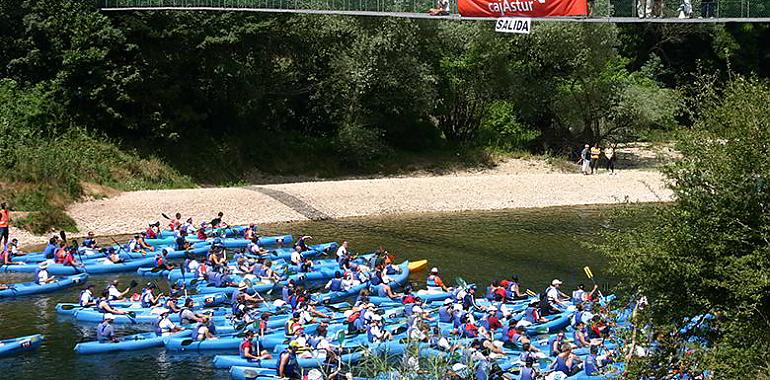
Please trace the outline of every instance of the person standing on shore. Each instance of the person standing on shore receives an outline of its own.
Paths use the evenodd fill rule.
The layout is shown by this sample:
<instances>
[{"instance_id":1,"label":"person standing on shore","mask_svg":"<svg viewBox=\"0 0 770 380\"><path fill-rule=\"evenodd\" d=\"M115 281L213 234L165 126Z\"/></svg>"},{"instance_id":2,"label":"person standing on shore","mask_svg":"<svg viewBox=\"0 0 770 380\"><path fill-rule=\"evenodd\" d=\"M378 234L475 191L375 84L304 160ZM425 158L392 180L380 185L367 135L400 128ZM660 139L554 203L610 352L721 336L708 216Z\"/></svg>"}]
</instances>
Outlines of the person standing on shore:
<instances>
[{"instance_id":1,"label":"person standing on shore","mask_svg":"<svg viewBox=\"0 0 770 380\"><path fill-rule=\"evenodd\" d=\"M8 243L9 236L10 214L7 204L4 202L0 204L0 241L2 241L2 248L5 249Z\"/></svg>"},{"instance_id":2,"label":"person standing on shore","mask_svg":"<svg viewBox=\"0 0 770 380\"><path fill-rule=\"evenodd\" d=\"M590 150L590 170L591 174L595 174L594 172L598 173L598 166L602 151L598 144L599 143L595 143L593 147Z\"/></svg>"},{"instance_id":3,"label":"person standing on shore","mask_svg":"<svg viewBox=\"0 0 770 380\"><path fill-rule=\"evenodd\" d=\"M606 167L610 175L614 175L616 156L613 148L611 144L604 150L604 154L607 160Z\"/></svg>"},{"instance_id":4,"label":"person standing on shore","mask_svg":"<svg viewBox=\"0 0 770 380\"><path fill-rule=\"evenodd\" d=\"M590 174L590 146L589 144L585 144L584 148L581 152L579 162L577 163L582 164L581 171L584 175L586 175Z\"/></svg>"}]
</instances>

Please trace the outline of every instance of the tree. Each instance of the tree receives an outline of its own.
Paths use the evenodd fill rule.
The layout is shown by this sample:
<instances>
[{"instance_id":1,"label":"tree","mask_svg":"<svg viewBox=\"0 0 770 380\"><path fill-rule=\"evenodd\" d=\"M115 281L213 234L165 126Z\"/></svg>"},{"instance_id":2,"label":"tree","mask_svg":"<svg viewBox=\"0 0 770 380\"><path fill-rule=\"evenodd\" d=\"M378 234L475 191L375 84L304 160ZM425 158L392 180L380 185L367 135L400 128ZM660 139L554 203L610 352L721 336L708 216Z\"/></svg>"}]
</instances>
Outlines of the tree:
<instances>
[{"instance_id":1,"label":"tree","mask_svg":"<svg viewBox=\"0 0 770 380\"><path fill-rule=\"evenodd\" d=\"M770 83L765 80L737 77L721 91L704 91L712 96L702 101L697 113L701 116L692 134L681 142L682 159L664 170L676 199L673 205L655 207L649 217L637 218L642 223L618 234L609 234L602 250L610 258L610 269L628 291L645 295L651 300L653 320L661 325L681 327L686 318L710 312L720 317L714 324L717 334L709 337L711 344L701 350L707 366L714 368L717 378L749 378L767 364L770 347L770 279L767 275L770 271L770 116L765 109L770 99Z\"/></svg>"}]
</instances>

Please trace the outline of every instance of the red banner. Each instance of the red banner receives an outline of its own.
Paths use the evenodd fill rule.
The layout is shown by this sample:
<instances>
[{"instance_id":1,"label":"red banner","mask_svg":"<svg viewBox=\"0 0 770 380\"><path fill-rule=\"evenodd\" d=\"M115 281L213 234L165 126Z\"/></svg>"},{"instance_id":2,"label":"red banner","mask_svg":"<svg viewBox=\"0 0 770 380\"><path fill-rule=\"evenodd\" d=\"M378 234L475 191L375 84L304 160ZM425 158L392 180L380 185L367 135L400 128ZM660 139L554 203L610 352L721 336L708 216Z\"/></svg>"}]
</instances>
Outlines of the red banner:
<instances>
[{"instance_id":1,"label":"red banner","mask_svg":"<svg viewBox=\"0 0 770 380\"><path fill-rule=\"evenodd\" d=\"M458 0L458 9L461 16L468 17L537 17L562 16L584 16L588 14L587 4L587 0Z\"/></svg>"}]
</instances>

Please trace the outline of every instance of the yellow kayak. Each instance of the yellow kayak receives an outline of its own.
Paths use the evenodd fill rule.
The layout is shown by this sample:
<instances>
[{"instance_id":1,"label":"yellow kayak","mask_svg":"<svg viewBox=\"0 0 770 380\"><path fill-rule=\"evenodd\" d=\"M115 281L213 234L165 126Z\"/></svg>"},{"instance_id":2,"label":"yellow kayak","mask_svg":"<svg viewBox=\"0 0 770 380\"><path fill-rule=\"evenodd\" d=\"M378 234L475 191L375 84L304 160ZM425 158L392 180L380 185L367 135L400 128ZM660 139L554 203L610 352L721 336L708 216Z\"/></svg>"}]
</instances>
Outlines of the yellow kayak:
<instances>
[{"instance_id":1,"label":"yellow kayak","mask_svg":"<svg viewBox=\"0 0 770 380\"><path fill-rule=\"evenodd\" d=\"M428 264L428 260L420 260L418 261L410 261L408 266L409 268L410 273L422 271L426 270Z\"/></svg>"}]
</instances>

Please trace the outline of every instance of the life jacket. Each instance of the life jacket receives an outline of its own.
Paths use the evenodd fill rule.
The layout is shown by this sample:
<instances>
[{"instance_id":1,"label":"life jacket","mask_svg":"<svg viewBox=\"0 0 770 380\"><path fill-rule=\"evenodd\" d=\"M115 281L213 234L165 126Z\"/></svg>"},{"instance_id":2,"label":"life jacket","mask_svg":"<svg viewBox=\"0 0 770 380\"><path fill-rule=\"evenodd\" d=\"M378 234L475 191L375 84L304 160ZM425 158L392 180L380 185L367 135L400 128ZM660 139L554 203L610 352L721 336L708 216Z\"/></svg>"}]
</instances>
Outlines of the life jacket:
<instances>
[{"instance_id":1,"label":"life jacket","mask_svg":"<svg viewBox=\"0 0 770 380\"><path fill-rule=\"evenodd\" d=\"M4 228L3 227L7 228L9 225L9 211L4 209L0 209L0 228Z\"/></svg>"},{"instance_id":2,"label":"life jacket","mask_svg":"<svg viewBox=\"0 0 770 380\"><path fill-rule=\"evenodd\" d=\"M575 304L582 303L583 301L583 296L587 293L583 290L578 289L572 292L572 302Z\"/></svg>"},{"instance_id":3,"label":"life jacket","mask_svg":"<svg viewBox=\"0 0 770 380\"><path fill-rule=\"evenodd\" d=\"M161 321L165 318L159 316L153 323L153 329L156 335L158 336L162 336L163 334L162 328L160 326Z\"/></svg>"},{"instance_id":4,"label":"life jacket","mask_svg":"<svg viewBox=\"0 0 770 380\"><path fill-rule=\"evenodd\" d=\"M571 368L567 366L566 361L567 360L561 357L562 356L557 356L556 359L556 363L554 369L555 371L559 372L559 371L564 373L565 375L569 375L571 371Z\"/></svg>"},{"instance_id":5,"label":"life jacket","mask_svg":"<svg viewBox=\"0 0 770 380\"><path fill-rule=\"evenodd\" d=\"M577 323L582 321L583 315L586 312L582 311L576 311L573 315L572 325L574 328L577 324Z\"/></svg>"},{"instance_id":6,"label":"life jacket","mask_svg":"<svg viewBox=\"0 0 770 380\"><path fill-rule=\"evenodd\" d=\"M439 287L439 285L437 283L436 278L439 276L435 275L432 274L428 276L426 280L426 284L429 288L432 287Z\"/></svg>"},{"instance_id":7,"label":"life jacket","mask_svg":"<svg viewBox=\"0 0 770 380\"><path fill-rule=\"evenodd\" d=\"M84 294L88 291L86 290L81 290L79 296L79 303L81 307L86 306L86 304L84 304L82 299ZM93 300L93 299L92 295L89 295L89 301Z\"/></svg>"},{"instance_id":8,"label":"life jacket","mask_svg":"<svg viewBox=\"0 0 770 380\"><path fill-rule=\"evenodd\" d=\"M141 297L141 306L144 308L148 308L153 306L154 304L150 302L150 299L152 295L152 293L146 289L143 289Z\"/></svg>"},{"instance_id":9,"label":"life jacket","mask_svg":"<svg viewBox=\"0 0 770 380\"><path fill-rule=\"evenodd\" d=\"M402 299L402 304L407 304L414 303L415 301L415 297L411 295L405 295Z\"/></svg>"},{"instance_id":10,"label":"life jacket","mask_svg":"<svg viewBox=\"0 0 770 380\"><path fill-rule=\"evenodd\" d=\"M183 317L183 314L185 310L190 310L190 309L186 307L182 307L179 312L180 322L182 324L190 324L196 322L192 320L189 320ZM197 334L197 325L194 331L194 334Z\"/></svg>"},{"instance_id":11,"label":"life jacket","mask_svg":"<svg viewBox=\"0 0 770 380\"><path fill-rule=\"evenodd\" d=\"M598 363L596 355L590 354L589 354L584 362L584 370L586 375L591 376L596 375L598 372Z\"/></svg>"},{"instance_id":12,"label":"life jacket","mask_svg":"<svg viewBox=\"0 0 770 380\"><path fill-rule=\"evenodd\" d=\"M520 368L520 375L519 380L535 380L534 374L534 370L533 368L524 366Z\"/></svg>"},{"instance_id":13,"label":"life jacket","mask_svg":"<svg viewBox=\"0 0 770 380\"><path fill-rule=\"evenodd\" d=\"M378 286L376 287L377 291L377 296L380 297L386 297L387 299L388 295L385 286Z\"/></svg>"},{"instance_id":14,"label":"life jacket","mask_svg":"<svg viewBox=\"0 0 770 380\"><path fill-rule=\"evenodd\" d=\"M39 275L41 271L43 271L44 270L39 268L35 270L34 280L35 284L41 285L40 284L40 280Z\"/></svg>"},{"instance_id":15,"label":"life jacket","mask_svg":"<svg viewBox=\"0 0 770 380\"><path fill-rule=\"evenodd\" d=\"M379 271L376 271L370 275L370 284L373 286L377 286L381 284L382 284L382 279L381 279Z\"/></svg>"},{"instance_id":16,"label":"life jacket","mask_svg":"<svg viewBox=\"0 0 770 380\"><path fill-rule=\"evenodd\" d=\"M463 325L462 332L462 336L465 338L474 338L478 336L478 327L471 323L467 323Z\"/></svg>"},{"instance_id":17,"label":"life jacket","mask_svg":"<svg viewBox=\"0 0 770 380\"><path fill-rule=\"evenodd\" d=\"M580 348L584 347L584 346L579 338L578 334L579 332L583 333L582 332L581 330L574 330L572 335L573 339L573 343L578 347L576 348Z\"/></svg>"},{"instance_id":18,"label":"life jacket","mask_svg":"<svg viewBox=\"0 0 770 380\"><path fill-rule=\"evenodd\" d=\"M103 323L98 324L96 329L97 335L97 340L100 342L104 342L108 340L109 336L106 336L106 331L109 326L109 324L105 322L101 322Z\"/></svg>"},{"instance_id":19,"label":"life jacket","mask_svg":"<svg viewBox=\"0 0 770 380\"><path fill-rule=\"evenodd\" d=\"M301 379L301 369L298 362L296 353L293 352L287 349L284 349L279 356L279 362L286 353L288 355L288 359L284 367L284 374L288 379L295 380Z\"/></svg>"},{"instance_id":20,"label":"life jacket","mask_svg":"<svg viewBox=\"0 0 770 380\"><path fill-rule=\"evenodd\" d=\"M152 227L148 227L145 232L147 238L153 239L157 237L157 235Z\"/></svg>"},{"instance_id":21,"label":"life jacket","mask_svg":"<svg viewBox=\"0 0 770 380\"><path fill-rule=\"evenodd\" d=\"M155 262L156 267L163 267L165 263L163 256L161 254L157 254L159 255L156 255Z\"/></svg>"},{"instance_id":22,"label":"life jacket","mask_svg":"<svg viewBox=\"0 0 770 380\"><path fill-rule=\"evenodd\" d=\"M255 263L252 270L252 274L259 276L261 273L261 272L263 265L260 263Z\"/></svg>"},{"instance_id":23,"label":"life jacket","mask_svg":"<svg viewBox=\"0 0 770 380\"><path fill-rule=\"evenodd\" d=\"M560 344L562 343L562 339L559 339L557 335L556 337L555 335L549 338L549 351L551 356L556 356L559 354Z\"/></svg>"},{"instance_id":24,"label":"life jacket","mask_svg":"<svg viewBox=\"0 0 770 380\"><path fill-rule=\"evenodd\" d=\"M283 286L282 289L282 299L283 301L288 303L290 298L293 293L290 287L286 286Z\"/></svg>"},{"instance_id":25,"label":"life jacket","mask_svg":"<svg viewBox=\"0 0 770 380\"><path fill-rule=\"evenodd\" d=\"M539 315L538 317L537 309L533 307L526 307L524 315L524 319L528 322L535 324L533 323L538 323Z\"/></svg>"},{"instance_id":26,"label":"life jacket","mask_svg":"<svg viewBox=\"0 0 770 380\"><path fill-rule=\"evenodd\" d=\"M438 309L439 322L440 321L441 322L448 323L452 321L451 306L443 306Z\"/></svg>"},{"instance_id":27,"label":"life jacket","mask_svg":"<svg viewBox=\"0 0 770 380\"><path fill-rule=\"evenodd\" d=\"M415 305L415 303L411 303L404 306L404 313L406 316L410 316L413 314L413 310Z\"/></svg>"},{"instance_id":28,"label":"life jacket","mask_svg":"<svg viewBox=\"0 0 770 380\"><path fill-rule=\"evenodd\" d=\"M342 280L338 278L336 278L331 280L329 291L342 291L343 289L342 284Z\"/></svg>"},{"instance_id":29,"label":"life jacket","mask_svg":"<svg viewBox=\"0 0 770 380\"><path fill-rule=\"evenodd\" d=\"M254 354L253 349L253 345L250 339L244 339L239 346L239 354L241 358L245 358L245 352L248 347L249 351L252 355Z\"/></svg>"},{"instance_id":30,"label":"life jacket","mask_svg":"<svg viewBox=\"0 0 770 380\"><path fill-rule=\"evenodd\" d=\"M506 292L504 288L498 288L494 290L495 299L501 300L499 301L505 300L506 296Z\"/></svg>"}]
</instances>

